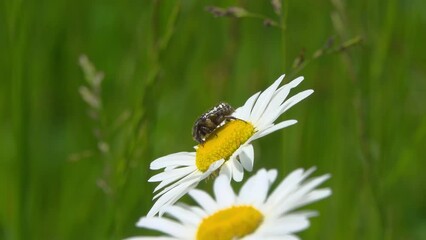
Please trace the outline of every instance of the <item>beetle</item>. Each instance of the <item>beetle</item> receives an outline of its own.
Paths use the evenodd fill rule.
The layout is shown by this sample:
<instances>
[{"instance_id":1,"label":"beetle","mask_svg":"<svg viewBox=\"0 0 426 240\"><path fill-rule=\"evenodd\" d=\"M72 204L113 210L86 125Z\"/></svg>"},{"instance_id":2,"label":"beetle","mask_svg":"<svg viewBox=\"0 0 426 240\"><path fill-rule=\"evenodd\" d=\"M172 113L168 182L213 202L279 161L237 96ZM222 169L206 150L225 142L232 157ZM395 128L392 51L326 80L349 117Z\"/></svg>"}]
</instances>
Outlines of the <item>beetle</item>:
<instances>
[{"instance_id":1,"label":"beetle","mask_svg":"<svg viewBox=\"0 0 426 240\"><path fill-rule=\"evenodd\" d=\"M221 103L212 108L200 116L195 122L192 131L192 135L194 140L201 144L204 143L206 138L218 127L225 121L228 121L236 118L231 115L235 111L234 108L227 103L221 101Z\"/></svg>"}]
</instances>

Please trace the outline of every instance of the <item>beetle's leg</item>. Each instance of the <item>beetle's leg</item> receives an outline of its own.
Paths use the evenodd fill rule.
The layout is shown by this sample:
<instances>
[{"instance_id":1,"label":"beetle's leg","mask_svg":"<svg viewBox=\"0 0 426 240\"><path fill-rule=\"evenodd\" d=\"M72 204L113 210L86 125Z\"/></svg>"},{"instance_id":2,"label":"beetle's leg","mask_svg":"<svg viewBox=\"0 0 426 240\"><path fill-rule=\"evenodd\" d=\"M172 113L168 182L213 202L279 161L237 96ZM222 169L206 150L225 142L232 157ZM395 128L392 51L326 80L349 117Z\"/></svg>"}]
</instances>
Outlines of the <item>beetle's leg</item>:
<instances>
[{"instance_id":1,"label":"beetle's leg","mask_svg":"<svg viewBox=\"0 0 426 240\"><path fill-rule=\"evenodd\" d=\"M233 116L229 115L230 116L225 116L225 121L228 122L232 120L240 120L246 123L248 122L242 119L237 118Z\"/></svg>"}]
</instances>

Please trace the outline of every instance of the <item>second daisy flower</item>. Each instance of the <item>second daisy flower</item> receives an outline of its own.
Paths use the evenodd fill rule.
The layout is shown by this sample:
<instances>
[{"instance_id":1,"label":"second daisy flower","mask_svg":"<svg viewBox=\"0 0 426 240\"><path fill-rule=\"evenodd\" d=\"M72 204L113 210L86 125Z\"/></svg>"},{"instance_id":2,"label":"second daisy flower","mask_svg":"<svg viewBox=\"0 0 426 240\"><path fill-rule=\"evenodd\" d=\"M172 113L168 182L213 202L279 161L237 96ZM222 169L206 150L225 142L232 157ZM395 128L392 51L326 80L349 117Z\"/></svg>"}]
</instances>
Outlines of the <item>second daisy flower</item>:
<instances>
[{"instance_id":1,"label":"second daisy flower","mask_svg":"<svg viewBox=\"0 0 426 240\"><path fill-rule=\"evenodd\" d=\"M198 204L194 206L179 204L173 205L166 210L168 217L163 218L157 217L143 217L138 221L137 226L163 232L166 236L145 236L130 238L136 240L166 240L221 240L242 239L246 240L273 239L298 240L297 233L309 227L310 223L309 218L318 214L314 211L296 210L302 207L330 196L332 191L328 188L317 188L329 178L328 174L317 177L307 178L316 169L312 168L308 170L298 169L290 173L274 190L270 187L276 181L277 171L261 169L246 181L238 193L234 191L225 175L222 175L215 179L213 190L214 190L214 197L204 191L195 189L191 190L189 194Z\"/></svg>"}]
</instances>

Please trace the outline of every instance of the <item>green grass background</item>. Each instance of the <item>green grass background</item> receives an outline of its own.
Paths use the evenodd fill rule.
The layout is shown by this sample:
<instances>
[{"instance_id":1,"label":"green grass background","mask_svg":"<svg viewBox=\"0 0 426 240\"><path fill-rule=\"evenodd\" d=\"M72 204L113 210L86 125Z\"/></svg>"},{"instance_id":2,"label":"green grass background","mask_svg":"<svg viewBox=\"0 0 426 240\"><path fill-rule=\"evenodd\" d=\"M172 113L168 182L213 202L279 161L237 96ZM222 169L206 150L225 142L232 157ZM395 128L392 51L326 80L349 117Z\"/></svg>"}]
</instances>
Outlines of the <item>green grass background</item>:
<instances>
[{"instance_id":1,"label":"green grass background","mask_svg":"<svg viewBox=\"0 0 426 240\"><path fill-rule=\"evenodd\" d=\"M334 190L331 197L307 208L320 210L320 216L312 219L312 227L300 234L305 239L426 239L426 117L426 5L423 0L400 1L393 0L361 1L326 0L316 1L284 1L281 18L275 14L269 1L88 1L40 0L36 1L6 0L0 2L0 239L118 239L149 232L135 227L135 222L150 209L153 185L146 182L154 173L147 168L153 159L176 151L192 151L191 127L194 121L202 112L223 100L239 107L252 94L267 87L282 73L305 76L305 80L297 91L312 88L316 92L279 119L297 119L299 123L255 142L255 168L278 168L280 179L295 168L317 166L316 174L332 173L332 178L324 184ZM80 54L86 54L105 76L99 96L102 106L97 112L98 118L89 117L90 109L80 96L78 88L88 85L78 64ZM285 29L263 26L262 20L253 18L216 18L204 10L208 4L222 7L239 6L253 12L260 13L284 25ZM336 48L350 39L361 37L362 43L342 51L323 55L296 72L291 66L303 49L307 60L334 35ZM101 141L109 146L108 151L100 151L98 146ZM212 182L201 184L208 189Z\"/></svg>"}]
</instances>

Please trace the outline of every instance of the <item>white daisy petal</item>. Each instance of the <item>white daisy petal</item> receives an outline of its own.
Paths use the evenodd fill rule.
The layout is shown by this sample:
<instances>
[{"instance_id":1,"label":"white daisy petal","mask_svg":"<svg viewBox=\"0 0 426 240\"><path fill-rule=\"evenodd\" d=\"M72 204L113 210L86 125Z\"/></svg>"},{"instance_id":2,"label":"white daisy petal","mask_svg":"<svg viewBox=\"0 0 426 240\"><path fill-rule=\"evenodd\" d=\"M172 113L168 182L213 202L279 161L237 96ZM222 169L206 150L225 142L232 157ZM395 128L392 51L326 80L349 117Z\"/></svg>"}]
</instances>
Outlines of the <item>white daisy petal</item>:
<instances>
[{"instance_id":1,"label":"white daisy petal","mask_svg":"<svg viewBox=\"0 0 426 240\"><path fill-rule=\"evenodd\" d=\"M190 232L186 231L185 227L182 225L171 220L164 218L154 217L152 218L143 218L138 221L137 226L155 230L163 232L171 236L183 239L188 239L193 237L190 234Z\"/></svg>"},{"instance_id":2,"label":"white daisy petal","mask_svg":"<svg viewBox=\"0 0 426 240\"><path fill-rule=\"evenodd\" d=\"M326 197L330 195L329 189L323 189L326 191L316 192L312 191L313 189L327 179L328 179L326 175L321 177L315 178L307 183L302 183L293 190L293 192L284 198L282 196L279 200L280 204L273 209L274 213L270 215L278 215L287 213L295 209L305 205L319 199L315 198L320 196Z\"/></svg>"},{"instance_id":3,"label":"white daisy petal","mask_svg":"<svg viewBox=\"0 0 426 240\"><path fill-rule=\"evenodd\" d=\"M321 184L325 181L330 178L330 175L328 174L322 176L314 178L300 187L297 191L297 195L305 195L310 192L312 192L312 190Z\"/></svg>"},{"instance_id":4,"label":"white daisy petal","mask_svg":"<svg viewBox=\"0 0 426 240\"><path fill-rule=\"evenodd\" d=\"M239 191L237 200L240 201L237 203L248 203L251 199L252 189L256 182L256 180L255 176L253 176L248 179Z\"/></svg>"},{"instance_id":5,"label":"white daisy petal","mask_svg":"<svg viewBox=\"0 0 426 240\"><path fill-rule=\"evenodd\" d=\"M307 90L302 92L301 92L297 94L289 99L282 105L280 110L280 114L284 113L286 111L299 102L311 95L314 91L312 90Z\"/></svg>"},{"instance_id":6,"label":"white daisy petal","mask_svg":"<svg viewBox=\"0 0 426 240\"><path fill-rule=\"evenodd\" d=\"M275 180L278 174L277 170L273 169L271 170L270 170L267 172L268 176L268 178L270 185L275 182Z\"/></svg>"},{"instance_id":7,"label":"white daisy petal","mask_svg":"<svg viewBox=\"0 0 426 240\"><path fill-rule=\"evenodd\" d=\"M194 170L194 171L186 175L187 176L178 174L170 173L171 177L167 179L162 180L160 184L154 189L154 192L156 192L166 186L179 179L183 179L185 180L193 178L193 176L195 176L199 175L198 171L196 170Z\"/></svg>"},{"instance_id":8,"label":"white daisy petal","mask_svg":"<svg viewBox=\"0 0 426 240\"><path fill-rule=\"evenodd\" d=\"M198 182L195 181L191 182L186 182L179 185L165 193L161 196L158 199L154 204L146 216L151 217L158 213L162 214L161 213L171 205L179 198L184 195L191 189L196 186Z\"/></svg>"},{"instance_id":9,"label":"white daisy petal","mask_svg":"<svg viewBox=\"0 0 426 240\"><path fill-rule=\"evenodd\" d=\"M231 205L235 200L235 194L232 188L229 183L229 181L226 176L220 175L215 181L214 186L214 190L215 198L218 204L222 207Z\"/></svg>"},{"instance_id":10,"label":"white daisy petal","mask_svg":"<svg viewBox=\"0 0 426 240\"><path fill-rule=\"evenodd\" d=\"M296 189L297 189L299 183L304 180L305 177L303 169L297 169L288 175L275 189L270 195L269 199L268 200L268 205L272 207L276 204L280 204L281 199L285 198L292 192Z\"/></svg>"},{"instance_id":11,"label":"white daisy petal","mask_svg":"<svg viewBox=\"0 0 426 240\"><path fill-rule=\"evenodd\" d=\"M190 191L189 194L198 204L201 207L208 213L211 213L215 211L218 207L217 203L215 202L213 198L212 198L205 192L200 190L194 189Z\"/></svg>"},{"instance_id":12,"label":"white daisy petal","mask_svg":"<svg viewBox=\"0 0 426 240\"><path fill-rule=\"evenodd\" d=\"M285 88L286 87L290 89L297 87L304 79L304 78L305 77L301 76L299 77L298 77L287 84L286 84Z\"/></svg>"},{"instance_id":13,"label":"white daisy petal","mask_svg":"<svg viewBox=\"0 0 426 240\"><path fill-rule=\"evenodd\" d=\"M235 113L233 115L234 117L245 120L248 120L250 114L253 106L256 100L260 94L260 92L257 92L257 93L251 96L242 107L236 109Z\"/></svg>"},{"instance_id":14,"label":"white daisy petal","mask_svg":"<svg viewBox=\"0 0 426 240\"><path fill-rule=\"evenodd\" d=\"M254 162L254 152L253 145L249 144L243 148L241 153L239 154L239 158L242 165L247 171L252 171Z\"/></svg>"},{"instance_id":15,"label":"white daisy petal","mask_svg":"<svg viewBox=\"0 0 426 240\"><path fill-rule=\"evenodd\" d=\"M194 226L198 225L198 224L201 219L198 215L194 213L189 209L176 205L169 207L166 212L171 216L175 218L185 225L192 225Z\"/></svg>"},{"instance_id":16,"label":"white daisy petal","mask_svg":"<svg viewBox=\"0 0 426 240\"><path fill-rule=\"evenodd\" d=\"M297 191L293 192L291 196L284 200L282 200L286 203L283 207L275 209L277 214L278 213L282 213L294 210L295 209L315 201L317 201L323 198L327 197L331 195L331 190L329 189L322 189L314 191L311 190L314 188L310 188L314 185L309 185L309 183L302 186L299 186L299 190L298 188ZM313 180L317 180L319 179L315 179Z\"/></svg>"},{"instance_id":17,"label":"white daisy petal","mask_svg":"<svg viewBox=\"0 0 426 240\"><path fill-rule=\"evenodd\" d=\"M223 175L227 177L228 181L231 181L232 177L232 169L229 163L228 162L222 166L220 170L220 175Z\"/></svg>"},{"instance_id":18,"label":"white daisy petal","mask_svg":"<svg viewBox=\"0 0 426 240\"><path fill-rule=\"evenodd\" d=\"M152 198L155 199L159 197L172 189L181 185L181 184L191 182L189 183L197 182L200 180L202 180L202 174L199 172L194 172L180 179L180 180L173 183L164 188L161 192L158 193ZM158 190L163 184L162 183L154 190Z\"/></svg>"},{"instance_id":19,"label":"white daisy petal","mask_svg":"<svg viewBox=\"0 0 426 240\"><path fill-rule=\"evenodd\" d=\"M212 164L208 170L209 171L207 171L203 173L197 171L190 174L184 177L178 181L171 184L161 191L161 192L154 196L154 200L155 199L170 190L186 182L191 183L198 182L206 178L207 177L218 168L223 164L223 160L219 160ZM161 186L163 184L160 184L157 188Z\"/></svg>"},{"instance_id":20,"label":"white daisy petal","mask_svg":"<svg viewBox=\"0 0 426 240\"><path fill-rule=\"evenodd\" d=\"M269 189L269 181L267 172L264 169L260 169L257 174L249 179L248 180L241 189L239 195L239 199L243 202L241 203L252 204L259 204L263 202ZM253 194L254 191L257 194Z\"/></svg>"},{"instance_id":21,"label":"white daisy petal","mask_svg":"<svg viewBox=\"0 0 426 240\"><path fill-rule=\"evenodd\" d=\"M252 195L249 202L248 203L257 205L262 204L265 200L267 196L268 190L269 192L270 183L269 179L268 172L262 169L258 173L256 177L256 180L252 186L252 187L251 191L257 193Z\"/></svg>"},{"instance_id":22,"label":"white daisy petal","mask_svg":"<svg viewBox=\"0 0 426 240\"><path fill-rule=\"evenodd\" d=\"M188 167L183 167L175 169L170 169L172 170L162 172L151 177L148 181L149 182L155 182L162 181L166 179L176 178L174 177L177 176L184 176L196 170L197 169L192 166L186 166Z\"/></svg>"},{"instance_id":23,"label":"white daisy petal","mask_svg":"<svg viewBox=\"0 0 426 240\"><path fill-rule=\"evenodd\" d=\"M305 216L295 215L289 215L278 219L274 221L274 225L275 224L282 227L279 228L275 227L271 227L268 232L272 234L273 235L280 235L298 232L303 230L309 227L309 221Z\"/></svg>"},{"instance_id":24,"label":"white daisy petal","mask_svg":"<svg viewBox=\"0 0 426 240\"><path fill-rule=\"evenodd\" d=\"M164 189L154 197L154 199L158 197L158 200L154 204L146 216L151 217L158 213L159 213L160 217L168 207L176 202L180 198L187 193L196 186L197 186L199 182L207 177L218 168L223 164L223 160L219 160L212 164L211 165L207 172L201 173L195 173L180 180L170 185Z\"/></svg>"},{"instance_id":25,"label":"white daisy petal","mask_svg":"<svg viewBox=\"0 0 426 240\"><path fill-rule=\"evenodd\" d=\"M254 140L262 137L272 133L286 127L296 124L298 122L295 120L286 120L288 121L284 121L270 127L264 130L257 133L253 139Z\"/></svg>"},{"instance_id":26,"label":"white daisy petal","mask_svg":"<svg viewBox=\"0 0 426 240\"><path fill-rule=\"evenodd\" d=\"M249 119L249 121L255 124L258 123L259 120L265 110L271 99L275 91L283 79L285 75L282 75L269 87L263 92L261 94L258 98L252 110L251 115Z\"/></svg>"},{"instance_id":27,"label":"white daisy petal","mask_svg":"<svg viewBox=\"0 0 426 240\"><path fill-rule=\"evenodd\" d=\"M233 180L237 182L241 182L243 178L244 174L244 170L243 167L239 161L235 159L231 160L228 161L231 162L232 160L233 166Z\"/></svg>"},{"instance_id":28,"label":"white daisy petal","mask_svg":"<svg viewBox=\"0 0 426 240\"><path fill-rule=\"evenodd\" d=\"M192 207L190 208L192 212L201 218L201 219L209 215L208 214L204 209L203 209L199 207Z\"/></svg>"},{"instance_id":29,"label":"white daisy petal","mask_svg":"<svg viewBox=\"0 0 426 240\"><path fill-rule=\"evenodd\" d=\"M174 165L185 166L189 166L193 165L193 160L195 156L195 153L183 152L179 152L162 157L155 160L150 164L150 169L155 170L156 170L169 166Z\"/></svg>"},{"instance_id":30,"label":"white daisy petal","mask_svg":"<svg viewBox=\"0 0 426 240\"><path fill-rule=\"evenodd\" d=\"M172 166L168 166L164 168L164 172L167 172L175 169L181 167L178 165L170 165ZM191 167L193 166L188 166Z\"/></svg>"},{"instance_id":31,"label":"white daisy petal","mask_svg":"<svg viewBox=\"0 0 426 240\"><path fill-rule=\"evenodd\" d=\"M290 90L298 85L303 79L303 77L300 77L284 85L277 90L274 94L264 113L265 116L263 117L262 122L259 122L257 126L260 130L272 123L280 116L280 112L276 110L278 110L285 100L290 92Z\"/></svg>"},{"instance_id":32,"label":"white daisy petal","mask_svg":"<svg viewBox=\"0 0 426 240\"><path fill-rule=\"evenodd\" d=\"M171 178L163 180L154 190L154 193L168 185L169 185L170 188L171 186L170 184L174 182L179 179L187 181L185 180L193 179L194 177L199 175L198 171L194 170L193 172L185 176L186 175L177 175L171 174L172 176Z\"/></svg>"},{"instance_id":33,"label":"white daisy petal","mask_svg":"<svg viewBox=\"0 0 426 240\"><path fill-rule=\"evenodd\" d=\"M291 211L293 209L306 205L311 203L322 199L327 197L331 195L331 189L319 189L321 190L316 190L304 196L303 200L301 200L298 202L294 204L292 209L288 209Z\"/></svg>"}]
</instances>

